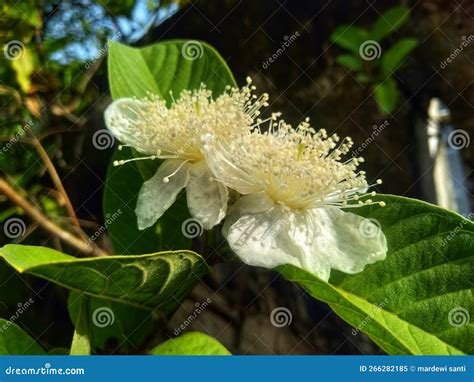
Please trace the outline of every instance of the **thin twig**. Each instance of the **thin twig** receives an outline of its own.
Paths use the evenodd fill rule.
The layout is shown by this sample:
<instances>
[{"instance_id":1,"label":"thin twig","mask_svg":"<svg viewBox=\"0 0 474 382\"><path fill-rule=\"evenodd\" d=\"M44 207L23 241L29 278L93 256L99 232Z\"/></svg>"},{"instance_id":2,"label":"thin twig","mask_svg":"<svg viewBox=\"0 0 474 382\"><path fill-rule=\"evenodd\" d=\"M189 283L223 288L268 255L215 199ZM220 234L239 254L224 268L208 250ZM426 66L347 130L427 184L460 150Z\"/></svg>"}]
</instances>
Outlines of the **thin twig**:
<instances>
[{"instance_id":1,"label":"thin twig","mask_svg":"<svg viewBox=\"0 0 474 382\"><path fill-rule=\"evenodd\" d=\"M32 224L28 226L25 232L21 237L14 241L14 243L19 244L25 240L26 239L38 228L38 224L36 223L32 223Z\"/></svg>"},{"instance_id":2,"label":"thin twig","mask_svg":"<svg viewBox=\"0 0 474 382\"><path fill-rule=\"evenodd\" d=\"M31 145L33 144L31 140L27 138L17 138L10 136L0 136L0 141L8 142L12 142L16 143L18 142Z\"/></svg>"},{"instance_id":3,"label":"thin twig","mask_svg":"<svg viewBox=\"0 0 474 382\"><path fill-rule=\"evenodd\" d=\"M101 225L94 221L78 218L79 224L80 222L81 227L90 228L88 229L98 230L101 226ZM55 218L61 223L63 222L67 224L69 222L69 218L59 216Z\"/></svg>"},{"instance_id":4,"label":"thin twig","mask_svg":"<svg viewBox=\"0 0 474 382\"><path fill-rule=\"evenodd\" d=\"M69 198L67 193L64 188L60 178L49 156L39 140L32 134L32 143L38 152L52 179L52 180L63 199L69 216L72 222L78 229L82 231L81 225L80 224L75 213L75 211Z\"/></svg>"},{"instance_id":5,"label":"thin twig","mask_svg":"<svg viewBox=\"0 0 474 382\"><path fill-rule=\"evenodd\" d=\"M37 136L38 140L42 141L43 140L47 137L51 135L66 133L79 133L84 132L78 129L66 128L56 128L48 130L47 130L43 133L42 133Z\"/></svg>"},{"instance_id":6,"label":"thin twig","mask_svg":"<svg viewBox=\"0 0 474 382\"><path fill-rule=\"evenodd\" d=\"M41 143L39 138L33 136L33 139L25 138L19 138L15 139L15 142L19 142L30 145L34 146L37 150L57 189L58 190L50 189L48 195L55 193L58 195L57 198L61 198L64 200L69 217L79 234L83 237L87 237L87 236L81 227L82 227L76 215L71 202L64 188L57 172L47 153ZM10 141L13 139L10 137L4 137L0 136L0 141Z\"/></svg>"},{"instance_id":7,"label":"thin twig","mask_svg":"<svg viewBox=\"0 0 474 382\"><path fill-rule=\"evenodd\" d=\"M64 117L75 125L82 127L86 124L87 120L84 116L77 116L73 113L80 105L82 101L83 95L92 81L95 74L101 66L101 65L105 57L104 55L93 62L92 66L87 70L85 70L80 82L74 91L80 95L73 99L69 104L65 105L62 103L60 97L55 103L51 105L50 110L52 114L57 116Z\"/></svg>"},{"instance_id":8,"label":"thin twig","mask_svg":"<svg viewBox=\"0 0 474 382\"><path fill-rule=\"evenodd\" d=\"M62 104L60 100L50 106L50 110L52 114L56 116L63 117L74 124L79 126L83 127L87 121L83 116L78 117L70 111L78 107L80 103L80 99L74 99L70 104L66 106Z\"/></svg>"},{"instance_id":9,"label":"thin twig","mask_svg":"<svg viewBox=\"0 0 474 382\"><path fill-rule=\"evenodd\" d=\"M91 256L107 256L108 254L104 251L90 242L89 242L78 237L63 229L51 221L46 216L23 197L16 192L4 179L0 178L0 192L2 192L14 203L20 207L35 221L44 229L85 254Z\"/></svg>"}]
</instances>

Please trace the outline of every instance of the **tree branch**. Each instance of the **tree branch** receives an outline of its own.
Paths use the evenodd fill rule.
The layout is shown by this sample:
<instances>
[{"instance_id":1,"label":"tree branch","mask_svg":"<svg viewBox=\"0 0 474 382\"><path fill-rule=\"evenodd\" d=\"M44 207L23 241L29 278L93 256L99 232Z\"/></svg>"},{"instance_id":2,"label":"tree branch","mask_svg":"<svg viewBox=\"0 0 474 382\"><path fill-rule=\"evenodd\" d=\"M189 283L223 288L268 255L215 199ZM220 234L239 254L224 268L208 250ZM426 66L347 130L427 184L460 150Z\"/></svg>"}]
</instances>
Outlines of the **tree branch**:
<instances>
[{"instance_id":1,"label":"tree branch","mask_svg":"<svg viewBox=\"0 0 474 382\"><path fill-rule=\"evenodd\" d=\"M63 229L48 219L45 215L19 194L7 183L5 179L0 178L0 192L2 192L14 203L20 207L35 221L44 229L85 254L89 256L107 256L107 253L92 243L86 240L80 238Z\"/></svg>"},{"instance_id":2,"label":"tree branch","mask_svg":"<svg viewBox=\"0 0 474 382\"><path fill-rule=\"evenodd\" d=\"M52 180L63 199L69 216L73 224L82 232L81 226L78 220L71 202L64 188L60 178L49 156L39 140L32 134L32 143L38 152L44 163L52 179Z\"/></svg>"}]
</instances>

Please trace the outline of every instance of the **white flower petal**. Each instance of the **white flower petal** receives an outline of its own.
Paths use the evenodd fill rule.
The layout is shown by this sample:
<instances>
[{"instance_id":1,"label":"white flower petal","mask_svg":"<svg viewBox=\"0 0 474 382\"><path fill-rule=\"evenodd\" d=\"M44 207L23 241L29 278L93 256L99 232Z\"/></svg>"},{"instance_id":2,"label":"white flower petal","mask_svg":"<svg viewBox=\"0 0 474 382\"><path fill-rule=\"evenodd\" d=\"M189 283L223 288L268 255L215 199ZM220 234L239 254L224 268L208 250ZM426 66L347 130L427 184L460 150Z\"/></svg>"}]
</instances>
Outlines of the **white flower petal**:
<instances>
[{"instance_id":1,"label":"white flower petal","mask_svg":"<svg viewBox=\"0 0 474 382\"><path fill-rule=\"evenodd\" d=\"M225 219L222 231L224 236L227 236L228 231L229 227L235 223L239 218L246 214L257 213L267 211L274 207L274 203L269 197L262 193L252 194L246 195L237 200L229 210Z\"/></svg>"},{"instance_id":2,"label":"white flower petal","mask_svg":"<svg viewBox=\"0 0 474 382\"><path fill-rule=\"evenodd\" d=\"M313 244L315 227L312 222L313 216L310 212L295 211L274 204L272 200L263 194L252 194L243 197L236 202L227 215L223 231L231 247L243 262L249 265L271 268L286 264L291 264L304 269L326 280L329 278L330 268L327 258L315 256Z\"/></svg>"},{"instance_id":3,"label":"white flower petal","mask_svg":"<svg viewBox=\"0 0 474 382\"><path fill-rule=\"evenodd\" d=\"M296 249L294 253L298 258L300 263L300 267L316 275L323 280L328 281L330 275L331 265L329 260L320 249L318 240L319 238L319 227L311 210L305 211L293 211L289 216L289 224L288 237L293 243Z\"/></svg>"},{"instance_id":4,"label":"white flower petal","mask_svg":"<svg viewBox=\"0 0 474 382\"><path fill-rule=\"evenodd\" d=\"M195 163L189 166L190 179L186 189L187 195L187 204L191 215L200 221L204 229L210 229L224 218L227 209L228 193L227 188L219 182L214 179L204 160Z\"/></svg>"},{"instance_id":5,"label":"white flower petal","mask_svg":"<svg viewBox=\"0 0 474 382\"><path fill-rule=\"evenodd\" d=\"M264 196L249 195L240 199L229 212L223 231L232 249L246 264L271 268L285 264L291 264L311 272L327 282L332 268L348 273L357 273L363 270L365 266L385 258L387 247L385 236L378 226L369 220L350 213L344 212L337 208L325 208L302 211L289 209L275 204L269 207L269 203Z\"/></svg>"},{"instance_id":6,"label":"white flower petal","mask_svg":"<svg viewBox=\"0 0 474 382\"><path fill-rule=\"evenodd\" d=\"M268 211L254 214L247 214L242 216L233 224L228 228L227 239L232 249L244 263L254 266L259 266L267 268L273 268L285 264L290 264L301 267L301 263L295 255L297 249L293 243L289 240L285 222L287 222L288 214L280 208L273 208Z\"/></svg>"},{"instance_id":7,"label":"white flower petal","mask_svg":"<svg viewBox=\"0 0 474 382\"><path fill-rule=\"evenodd\" d=\"M136 124L143 118L140 115L146 105L142 102L131 98L120 98L108 106L104 113L105 122L107 127L115 137L123 143L131 146L142 153L155 155L157 152L157 148L151 144L151 138L154 134L152 125L145 136L142 129L137 129Z\"/></svg>"},{"instance_id":8,"label":"white flower petal","mask_svg":"<svg viewBox=\"0 0 474 382\"><path fill-rule=\"evenodd\" d=\"M325 256L332 268L351 274L357 273L362 271L366 265L385 259L387 251L387 242L384 234L378 225L370 220L348 212L345 212L337 208L333 208L329 207L312 210L314 216L314 220L319 227L315 242L317 254L319 256Z\"/></svg>"},{"instance_id":9,"label":"white flower petal","mask_svg":"<svg viewBox=\"0 0 474 382\"><path fill-rule=\"evenodd\" d=\"M137 216L139 229L142 230L153 225L174 202L182 189L188 184L189 178L189 167L185 162L184 166L182 160L173 159L171 160L166 160L159 168L154 176L145 182L140 190L135 211ZM164 182L164 178L176 172L174 175L168 178L168 182Z\"/></svg>"}]
</instances>

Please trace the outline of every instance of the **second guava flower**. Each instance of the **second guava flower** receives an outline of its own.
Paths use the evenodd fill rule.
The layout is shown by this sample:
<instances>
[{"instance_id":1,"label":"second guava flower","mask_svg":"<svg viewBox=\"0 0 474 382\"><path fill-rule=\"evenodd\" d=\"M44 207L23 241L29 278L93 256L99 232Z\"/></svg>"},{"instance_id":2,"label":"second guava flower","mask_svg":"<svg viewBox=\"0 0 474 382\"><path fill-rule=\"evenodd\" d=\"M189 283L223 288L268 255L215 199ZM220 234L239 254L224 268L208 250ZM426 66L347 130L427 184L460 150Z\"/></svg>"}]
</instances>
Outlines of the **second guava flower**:
<instances>
[{"instance_id":1,"label":"second guava flower","mask_svg":"<svg viewBox=\"0 0 474 382\"><path fill-rule=\"evenodd\" d=\"M106 125L113 135L126 145L147 156L116 162L117 166L131 161L160 159L164 160L153 177L146 181L139 192L136 211L139 230L153 225L174 202L181 191L186 187L187 204L191 215L199 221L205 229L210 229L224 218L227 209L228 195L227 188L220 182L216 182L209 170L203 153L201 136L211 134L218 139L232 140L252 129L261 107L266 106L267 94L258 97L253 95L249 80L248 85L239 90L229 88L217 98L213 99L212 92L203 85L197 90L185 90L169 105L160 97L152 95L144 99L122 98L115 101L105 111Z\"/></svg>"},{"instance_id":2,"label":"second guava flower","mask_svg":"<svg viewBox=\"0 0 474 382\"><path fill-rule=\"evenodd\" d=\"M296 265L328 281L332 268L348 273L359 273L367 265L384 259L388 250L385 236L379 227L370 220L343 210L373 203L369 198L358 202L359 197L366 196L368 187L364 172L356 170L362 159L358 158L342 159L349 151L352 143L348 137L341 142L336 134L328 138L326 130L314 131L306 120L295 129L278 118L280 114L274 114L267 128L258 128L251 132L247 132L236 139L228 141L209 135L203 137L208 166L219 181L243 195L228 211L223 230L230 246L243 262L250 265L271 268L286 264Z\"/></svg>"}]
</instances>

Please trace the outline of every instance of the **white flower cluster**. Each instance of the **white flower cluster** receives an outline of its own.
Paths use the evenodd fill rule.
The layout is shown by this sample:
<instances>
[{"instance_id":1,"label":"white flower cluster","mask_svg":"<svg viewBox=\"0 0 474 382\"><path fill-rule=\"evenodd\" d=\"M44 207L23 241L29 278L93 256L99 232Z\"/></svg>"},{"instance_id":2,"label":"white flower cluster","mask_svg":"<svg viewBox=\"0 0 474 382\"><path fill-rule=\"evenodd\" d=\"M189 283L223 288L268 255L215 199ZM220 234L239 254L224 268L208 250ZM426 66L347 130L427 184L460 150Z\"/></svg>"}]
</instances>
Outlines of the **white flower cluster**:
<instances>
[{"instance_id":1,"label":"white flower cluster","mask_svg":"<svg viewBox=\"0 0 474 382\"><path fill-rule=\"evenodd\" d=\"M271 268L288 263L303 268L327 281L332 268L348 273L358 273L368 264L384 259L388 250L384 233L375 226L376 236L361 235L359 227L375 224L357 215L341 210L374 203L369 198L359 202L360 196L366 196L368 187L364 172L357 169L363 158L353 158L343 161L343 156L349 152L352 142L348 137L342 140L336 135L328 136L325 130L315 131L306 119L295 129L281 119L278 112L263 120L259 117L262 108L268 106L268 94L256 96L249 78L242 89L227 88L226 92L214 100L211 92L203 85L195 91L184 91L168 108L165 101L155 96L144 99L123 98L113 102L105 112L106 123L111 132L122 142L148 156L131 160L164 159L156 174L143 185L138 198L136 213L140 230L152 226L173 203L181 190L186 187L187 203L192 216L200 220L205 229L210 229L225 218L223 232L234 252L247 264ZM229 189L240 196L229 209ZM116 166L129 161L117 161Z\"/></svg>"}]
</instances>

